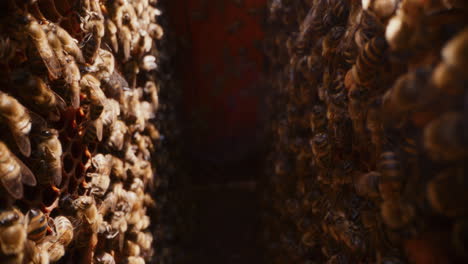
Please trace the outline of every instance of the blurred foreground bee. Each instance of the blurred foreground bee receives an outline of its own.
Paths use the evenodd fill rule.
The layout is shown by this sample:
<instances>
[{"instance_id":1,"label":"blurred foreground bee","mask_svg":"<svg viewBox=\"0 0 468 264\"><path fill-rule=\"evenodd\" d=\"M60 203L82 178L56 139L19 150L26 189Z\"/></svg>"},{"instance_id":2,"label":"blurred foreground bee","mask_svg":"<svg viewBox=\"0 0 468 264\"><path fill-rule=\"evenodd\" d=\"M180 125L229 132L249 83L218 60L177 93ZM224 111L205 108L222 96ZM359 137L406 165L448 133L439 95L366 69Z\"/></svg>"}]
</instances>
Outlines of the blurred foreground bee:
<instances>
[{"instance_id":1,"label":"blurred foreground bee","mask_svg":"<svg viewBox=\"0 0 468 264\"><path fill-rule=\"evenodd\" d=\"M0 91L0 113L1 121L5 122L9 126L12 135L21 153L29 158L31 151L31 146L29 136L30 131L32 126L31 119L27 109L16 100L16 99L5 93Z\"/></svg>"},{"instance_id":2,"label":"blurred foreground bee","mask_svg":"<svg viewBox=\"0 0 468 264\"><path fill-rule=\"evenodd\" d=\"M13 209L0 212L0 247L3 254L8 255L22 255L27 234L24 224L24 216L18 209L14 208Z\"/></svg>"},{"instance_id":3,"label":"blurred foreground bee","mask_svg":"<svg viewBox=\"0 0 468 264\"><path fill-rule=\"evenodd\" d=\"M465 143L464 142L464 137L466 133L464 125L464 117L461 113L453 112L448 112L443 114L437 119L430 122L424 129L423 142L424 146L427 151L430 158L436 161L452 161L461 160L467 156L468 151Z\"/></svg>"},{"instance_id":4,"label":"blurred foreground bee","mask_svg":"<svg viewBox=\"0 0 468 264\"><path fill-rule=\"evenodd\" d=\"M467 181L464 168L460 167L455 167L446 169L441 172L427 184L426 195L433 209L439 213L451 217L462 216L466 215L467 211L466 204L468 200L466 197L466 189L468 185L468 181Z\"/></svg>"},{"instance_id":5,"label":"blurred foreground bee","mask_svg":"<svg viewBox=\"0 0 468 264\"><path fill-rule=\"evenodd\" d=\"M14 155L2 141L0 141L0 180L4 187L11 196L16 199L21 199L23 196L23 183L32 186L36 186L36 180L32 172Z\"/></svg>"},{"instance_id":6,"label":"blurred foreground bee","mask_svg":"<svg viewBox=\"0 0 468 264\"><path fill-rule=\"evenodd\" d=\"M84 19L82 19L82 28L87 34L83 42L83 55L86 62L90 64L93 64L98 54L98 51L101 45L102 38L103 38L105 33L104 20L99 14L92 12Z\"/></svg>"},{"instance_id":7,"label":"blurred foreground bee","mask_svg":"<svg viewBox=\"0 0 468 264\"><path fill-rule=\"evenodd\" d=\"M48 224L47 218L42 212L42 211L36 209L32 209L28 211L27 216L27 235L28 239L38 242L42 240L45 236L49 227Z\"/></svg>"},{"instance_id":8,"label":"blurred foreground bee","mask_svg":"<svg viewBox=\"0 0 468 264\"><path fill-rule=\"evenodd\" d=\"M356 62L352 69L353 78L356 84L361 85L367 87L374 82L379 68L384 58L384 56L387 46L385 39L378 37L374 37L365 44L364 48L357 57Z\"/></svg>"}]
</instances>

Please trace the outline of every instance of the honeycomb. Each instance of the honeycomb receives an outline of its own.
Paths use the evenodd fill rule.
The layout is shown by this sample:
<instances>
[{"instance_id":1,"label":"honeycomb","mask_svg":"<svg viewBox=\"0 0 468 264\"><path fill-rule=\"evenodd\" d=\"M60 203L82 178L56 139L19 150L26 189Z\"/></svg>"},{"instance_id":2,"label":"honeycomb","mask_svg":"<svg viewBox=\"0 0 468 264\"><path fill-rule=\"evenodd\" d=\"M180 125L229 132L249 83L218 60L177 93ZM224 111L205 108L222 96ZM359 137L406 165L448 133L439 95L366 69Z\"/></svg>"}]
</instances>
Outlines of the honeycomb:
<instances>
[{"instance_id":1,"label":"honeycomb","mask_svg":"<svg viewBox=\"0 0 468 264\"><path fill-rule=\"evenodd\" d=\"M467 199L463 191L466 187L467 133L466 69L468 40L467 15L468 7L464 1L436 1L384 0L358 1L331 0L295 1L271 0L268 5L265 51L269 61L267 73L271 93L268 100L271 110L271 122L269 126L272 136L262 194L264 232L261 239L265 245L267 263L465 263L467 259L466 229Z\"/></svg>"},{"instance_id":2,"label":"honeycomb","mask_svg":"<svg viewBox=\"0 0 468 264\"><path fill-rule=\"evenodd\" d=\"M162 12L157 6L157 0L113 1L81 0L47 0L31 1L14 0L1 2L0 50L2 77L0 92L0 179L1 183L0 242L0 259L2 263L144 263L154 260L154 250L159 250L153 243L153 233L161 232L157 227L160 221L156 216L164 203L164 195L155 199L153 193L165 187L167 172L156 173L156 164L168 160L162 142L167 129L159 115L169 112L167 103L158 101L161 82L159 69L160 57L159 43L165 33L159 23ZM158 241L165 237L161 234Z\"/></svg>"}]
</instances>

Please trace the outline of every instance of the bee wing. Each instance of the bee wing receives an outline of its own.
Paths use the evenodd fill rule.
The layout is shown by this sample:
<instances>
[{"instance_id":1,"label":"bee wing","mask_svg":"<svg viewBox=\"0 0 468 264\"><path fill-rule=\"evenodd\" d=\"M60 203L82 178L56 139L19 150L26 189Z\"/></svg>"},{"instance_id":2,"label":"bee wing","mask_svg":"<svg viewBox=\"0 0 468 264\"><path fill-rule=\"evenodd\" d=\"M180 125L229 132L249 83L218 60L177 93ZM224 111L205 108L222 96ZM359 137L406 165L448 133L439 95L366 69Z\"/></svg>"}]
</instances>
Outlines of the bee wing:
<instances>
[{"instance_id":1,"label":"bee wing","mask_svg":"<svg viewBox=\"0 0 468 264\"><path fill-rule=\"evenodd\" d=\"M43 61L49 72L50 77L54 80L59 78L60 76L61 78L61 65L59 61L55 55L52 49L47 42L46 43L42 43L42 45L36 45L36 46L41 57Z\"/></svg>"},{"instance_id":2,"label":"bee wing","mask_svg":"<svg viewBox=\"0 0 468 264\"><path fill-rule=\"evenodd\" d=\"M59 186L61 184L62 180L62 166L58 166L60 167L53 168L52 167L50 171L52 178L53 182L55 186ZM47 147L46 146L44 150L47 157L59 158L61 157L56 157L56 155Z\"/></svg>"},{"instance_id":3,"label":"bee wing","mask_svg":"<svg viewBox=\"0 0 468 264\"><path fill-rule=\"evenodd\" d=\"M101 119L100 118L96 120L95 120L94 124L96 131L96 136L99 142L100 140L101 142L103 135L103 123Z\"/></svg>"},{"instance_id":4,"label":"bee wing","mask_svg":"<svg viewBox=\"0 0 468 264\"><path fill-rule=\"evenodd\" d=\"M25 135L19 132L17 133L12 133L14 139L17 146L20 151L24 156L29 157L31 153L31 144L28 135Z\"/></svg>"},{"instance_id":5,"label":"bee wing","mask_svg":"<svg viewBox=\"0 0 468 264\"><path fill-rule=\"evenodd\" d=\"M1 181L4 187L11 196L16 199L21 199L23 196L23 185L22 185L20 177L1 177Z\"/></svg>"},{"instance_id":6,"label":"bee wing","mask_svg":"<svg viewBox=\"0 0 468 264\"><path fill-rule=\"evenodd\" d=\"M72 82L74 83L70 84L70 98L72 107L76 109L79 108L80 104L80 91L81 89L78 83L79 82Z\"/></svg>"},{"instance_id":7,"label":"bee wing","mask_svg":"<svg viewBox=\"0 0 468 264\"><path fill-rule=\"evenodd\" d=\"M21 180L22 183L31 186L35 186L37 183L36 179L33 173L32 172L19 158L15 157L14 158L16 162L17 162L20 167L21 175L22 175Z\"/></svg>"}]
</instances>

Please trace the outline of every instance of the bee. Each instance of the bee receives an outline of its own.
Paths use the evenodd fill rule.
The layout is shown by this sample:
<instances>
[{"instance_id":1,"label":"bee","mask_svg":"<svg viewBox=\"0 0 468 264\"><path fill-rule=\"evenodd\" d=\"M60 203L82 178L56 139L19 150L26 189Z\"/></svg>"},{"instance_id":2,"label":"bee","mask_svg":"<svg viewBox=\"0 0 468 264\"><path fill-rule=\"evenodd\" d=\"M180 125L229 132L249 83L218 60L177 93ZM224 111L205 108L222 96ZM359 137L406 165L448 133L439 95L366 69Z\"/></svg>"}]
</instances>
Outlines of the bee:
<instances>
[{"instance_id":1,"label":"bee","mask_svg":"<svg viewBox=\"0 0 468 264\"><path fill-rule=\"evenodd\" d=\"M141 251L141 250L139 245L129 240L127 240L126 242L125 240L124 250L124 254L128 256L139 256Z\"/></svg>"},{"instance_id":2,"label":"bee","mask_svg":"<svg viewBox=\"0 0 468 264\"><path fill-rule=\"evenodd\" d=\"M100 252L94 256L95 263L98 264L114 264L116 263L114 257L110 254L106 252Z\"/></svg>"},{"instance_id":3,"label":"bee","mask_svg":"<svg viewBox=\"0 0 468 264\"><path fill-rule=\"evenodd\" d=\"M16 43L14 42L9 38L8 37L4 38L2 38L4 37L0 38L0 60L5 63L9 62L9 61L15 57L16 53Z\"/></svg>"},{"instance_id":4,"label":"bee","mask_svg":"<svg viewBox=\"0 0 468 264\"><path fill-rule=\"evenodd\" d=\"M112 127L113 125L117 120L117 119L120 115L120 106L118 102L116 100L112 99L106 99L105 102L104 109L99 119L104 127Z\"/></svg>"},{"instance_id":5,"label":"bee","mask_svg":"<svg viewBox=\"0 0 468 264\"><path fill-rule=\"evenodd\" d=\"M0 180L4 187L11 196L16 199L21 199L23 196L23 183L32 186L36 186L36 179L34 175L27 166L23 164L8 148L1 140L0 142Z\"/></svg>"},{"instance_id":6,"label":"bee","mask_svg":"<svg viewBox=\"0 0 468 264\"><path fill-rule=\"evenodd\" d=\"M381 176L379 172L373 171L366 173L357 175L357 179L354 180L354 186L357 194L361 196L369 197L374 199L379 197L379 184Z\"/></svg>"},{"instance_id":7,"label":"bee","mask_svg":"<svg viewBox=\"0 0 468 264\"><path fill-rule=\"evenodd\" d=\"M310 116L310 126L313 133L318 133L326 131L327 125L326 112L326 108L322 105L317 104L313 106L312 112Z\"/></svg>"},{"instance_id":8,"label":"bee","mask_svg":"<svg viewBox=\"0 0 468 264\"><path fill-rule=\"evenodd\" d=\"M35 209L31 209L27 214L27 238L36 242L41 241L45 236L49 228L47 218L42 212L42 211Z\"/></svg>"},{"instance_id":9,"label":"bee","mask_svg":"<svg viewBox=\"0 0 468 264\"><path fill-rule=\"evenodd\" d=\"M50 262L49 258L49 254L45 251L40 249L39 248L36 244L36 243L30 240L26 240L24 248L24 252L25 262L22 263L42 264L46 264ZM14 262L17 263L21 263L20 261L18 262Z\"/></svg>"},{"instance_id":10,"label":"bee","mask_svg":"<svg viewBox=\"0 0 468 264\"><path fill-rule=\"evenodd\" d=\"M111 52L108 51L104 49L98 49L96 58L94 63L92 67L94 67L96 70L93 74L98 80L109 79L112 74L113 74L115 67L115 61L114 57Z\"/></svg>"},{"instance_id":11,"label":"bee","mask_svg":"<svg viewBox=\"0 0 468 264\"><path fill-rule=\"evenodd\" d=\"M382 19L386 19L393 15L395 12L398 6L399 1L395 0L363 0L362 3L362 8L365 10L370 10L380 18Z\"/></svg>"},{"instance_id":12,"label":"bee","mask_svg":"<svg viewBox=\"0 0 468 264\"><path fill-rule=\"evenodd\" d=\"M400 199L394 200L384 200L380 206L381 214L383 221L389 228L394 229L399 229L410 224L414 220L415 216L415 210L413 206L407 202Z\"/></svg>"},{"instance_id":13,"label":"bee","mask_svg":"<svg viewBox=\"0 0 468 264\"><path fill-rule=\"evenodd\" d=\"M382 114L381 109L381 99L375 99L369 106L366 117L366 128L370 131L371 137L371 141L375 148L375 153L381 153L382 146L383 142L383 137L384 131L383 124L381 118Z\"/></svg>"},{"instance_id":14,"label":"bee","mask_svg":"<svg viewBox=\"0 0 468 264\"><path fill-rule=\"evenodd\" d=\"M147 55L145 56L144 56L140 63L140 66L143 70L147 71L151 71L156 69L157 67L156 58L152 55Z\"/></svg>"},{"instance_id":15,"label":"bee","mask_svg":"<svg viewBox=\"0 0 468 264\"><path fill-rule=\"evenodd\" d=\"M468 227L466 219L459 219L461 220L457 220L453 226L452 231L451 237L453 245L458 255L463 257L465 260L468 259L467 251L466 250L468 246L466 243L466 235L468 232Z\"/></svg>"},{"instance_id":16,"label":"bee","mask_svg":"<svg viewBox=\"0 0 468 264\"><path fill-rule=\"evenodd\" d=\"M56 217L55 217L53 222L54 222L56 234L57 242L58 242L66 247L70 244L73 239L74 233L74 228L71 222L67 217L63 216L58 216Z\"/></svg>"},{"instance_id":17,"label":"bee","mask_svg":"<svg viewBox=\"0 0 468 264\"><path fill-rule=\"evenodd\" d=\"M116 120L112 125L110 129L110 134L108 138L106 143L109 148L115 150L119 151L123 149L126 133L127 135L128 128L124 122L120 120Z\"/></svg>"},{"instance_id":18,"label":"bee","mask_svg":"<svg viewBox=\"0 0 468 264\"><path fill-rule=\"evenodd\" d=\"M82 220L91 227L92 232L96 233L98 229L102 222L102 215L98 213L98 212L94 198L91 196L80 196L75 200L73 202L73 208L75 208L78 218Z\"/></svg>"},{"instance_id":19,"label":"bee","mask_svg":"<svg viewBox=\"0 0 468 264\"><path fill-rule=\"evenodd\" d=\"M99 14L92 12L86 19L82 19L82 27L83 31L87 33L87 34L82 44L83 46L82 52L86 63L94 64L96 58L98 54L98 51L101 45L102 38L104 37L105 32L105 28L104 24L103 19Z\"/></svg>"},{"instance_id":20,"label":"bee","mask_svg":"<svg viewBox=\"0 0 468 264\"><path fill-rule=\"evenodd\" d=\"M129 264L145 264L145 262L143 258L138 256L130 256L126 258L126 263Z\"/></svg>"},{"instance_id":21,"label":"bee","mask_svg":"<svg viewBox=\"0 0 468 264\"><path fill-rule=\"evenodd\" d=\"M118 39L120 40L123 52L124 58L124 62L128 61L130 58L132 46L132 34L130 28L127 26L124 25L120 28L119 33L119 37Z\"/></svg>"},{"instance_id":22,"label":"bee","mask_svg":"<svg viewBox=\"0 0 468 264\"><path fill-rule=\"evenodd\" d=\"M53 241L54 240L48 240L44 242L39 244L38 246L41 251L46 251L49 257L49 260L51 263L56 262L60 259L65 255L65 247L61 243Z\"/></svg>"},{"instance_id":23,"label":"bee","mask_svg":"<svg viewBox=\"0 0 468 264\"><path fill-rule=\"evenodd\" d=\"M159 100L158 93L158 89L156 85L153 81L147 81L144 88L144 93L148 96L149 100L151 103L154 109L154 112L156 112L159 107Z\"/></svg>"},{"instance_id":24,"label":"bee","mask_svg":"<svg viewBox=\"0 0 468 264\"><path fill-rule=\"evenodd\" d=\"M147 33L148 32L149 36L150 35L152 39L154 39L161 40L164 35L164 31L163 29L160 25L155 23L151 23L148 27Z\"/></svg>"},{"instance_id":25,"label":"bee","mask_svg":"<svg viewBox=\"0 0 468 264\"><path fill-rule=\"evenodd\" d=\"M58 79L62 75L60 62L56 57L53 50L48 42L47 35L43 28L32 16L28 14L21 19L23 19L22 23L24 23L27 34L30 36L39 54L48 70L50 76L52 80Z\"/></svg>"},{"instance_id":26,"label":"bee","mask_svg":"<svg viewBox=\"0 0 468 264\"><path fill-rule=\"evenodd\" d=\"M466 48L468 41L468 30L464 29L463 31L459 33L443 47L442 52L443 61L448 65L456 69L462 71L465 75L467 72L466 67L468 66L465 61L467 52Z\"/></svg>"},{"instance_id":27,"label":"bee","mask_svg":"<svg viewBox=\"0 0 468 264\"><path fill-rule=\"evenodd\" d=\"M454 161L461 160L467 156L467 151L466 144L464 144L464 136L466 132L464 129L464 118L462 114L457 112L448 112L443 114L438 118L432 121L424 128L423 137L423 144L430 158L435 161Z\"/></svg>"},{"instance_id":28,"label":"bee","mask_svg":"<svg viewBox=\"0 0 468 264\"><path fill-rule=\"evenodd\" d=\"M34 109L41 114L45 115L52 121L58 121L61 115L60 112L61 110L65 109L66 105L65 101L61 97L51 90L49 86L42 78L33 75L27 71L19 71L14 74L13 80L18 90L20 97L29 105Z\"/></svg>"},{"instance_id":29,"label":"bee","mask_svg":"<svg viewBox=\"0 0 468 264\"><path fill-rule=\"evenodd\" d=\"M94 170L93 172L87 173L87 177L91 177L91 181L89 184L88 188L90 188L90 194L100 197L104 195L108 188L110 184L111 163L112 161L110 153L106 155L98 154L91 159L91 163Z\"/></svg>"},{"instance_id":30,"label":"bee","mask_svg":"<svg viewBox=\"0 0 468 264\"><path fill-rule=\"evenodd\" d=\"M112 165L111 174L122 181L126 181L127 177L127 169L124 163L121 159L114 156L112 156L111 159Z\"/></svg>"},{"instance_id":31,"label":"bee","mask_svg":"<svg viewBox=\"0 0 468 264\"><path fill-rule=\"evenodd\" d=\"M129 88L129 84L117 70L115 70L109 78L105 78L101 80L102 84L102 88L103 88L107 96L115 99L119 101L119 102L123 100L122 97L124 89L128 89Z\"/></svg>"},{"instance_id":32,"label":"bee","mask_svg":"<svg viewBox=\"0 0 468 264\"><path fill-rule=\"evenodd\" d=\"M453 168L446 169L441 172L427 184L426 195L430 204L435 211L439 213L450 217L454 217L466 215L467 210L466 207L467 198L466 200L465 189L468 183L464 176L465 170L461 167L451 167Z\"/></svg>"},{"instance_id":33,"label":"bee","mask_svg":"<svg viewBox=\"0 0 468 264\"><path fill-rule=\"evenodd\" d=\"M151 157L151 151L155 150L154 149L154 147L152 143L151 138L145 135L141 135L140 133L136 132L135 132L133 136L135 142L140 152L145 160L149 160Z\"/></svg>"},{"instance_id":34,"label":"bee","mask_svg":"<svg viewBox=\"0 0 468 264\"><path fill-rule=\"evenodd\" d=\"M0 212L0 247L3 254L8 255L19 255L23 253L24 246L26 241L27 234L26 230L24 226L24 216L18 209L14 208L12 209Z\"/></svg>"},{"instance_id":35,"label":"bee","mask_svg":"<svg viewBox=\"0 0 468 264\"><path fill-rule=\"evenodd\" d=\"M367 87L375 81L376 75L377 70L385 57L384 57L387 46L385 39L378 37L374 37L365 44L364 48L357 57L356 62L352 69L353 78L355 83L359 85Z\"/></svg>"},{"instance_id":36,"label":"bee","mask_svg":"<svg viewBox=\"0 0 468 264\"><path fill-rule=\"evenodd\" d=\"M70 97L71 104L74 109L78 108L80 104L80 95L81 89L80 84L81 74L79 68L76 63L76 62L71 55L66 55L65 60L66 64L63 71L64 75L64 79L68 85L69 86L69 90L67 92L69 99Z\"/></svg>"},{"instance_id":37,"label":"bee","mask_svg":"<svg viewBox=\"0 0 468 264\"><path fill-rule=\"evenodd\" d=\"M329 140L328 135L325 133L319 133L315 135L311 141L312 149L314 156L315 165L320 168L323 169L329 168L330 165L332 160L332 147Z\"/></svg>"},{"instance_id":38,"label":"bee","mask_svg":"<svg viewBox=\"0 0 468 264\"><path fill-rule=\"evenodd\" d=\"M27 109L16 100L16 99L5 93L0 91L0 113L1 121L5 122L9 127L12 135L17 146L20 151L24 156L29 157L31 152L31 146L29 136L32 127L31 118L29 114Z\"/></svg>"},{"instance_id":39,"label":"bee","mask_svg":"<svg viewBox=\"0 0 468 264\"><path fill-rule=\"evenodd\" d=\"M345 27L339 26L335 26L326 34L322 41L322 56L326 58L328 58L334 55L336 51L336 49L341 39L345 32Z\"/></svg>"},{"instance_id":40,"label":"bee","mask_svg":"<svg viewBox=\"0 0 468 264\"><path fill-rule=\"evenodd\" d=\"M368 96L368 90L363 87L354 84L348 92L349 103L348 104L348 110L349 116L352 121L353 129L357 135L358 138L362 138L365 133L364 124L365 118L364 114L366 113L365 110L367 104Z\"/></svg>"},{"instance_id":41,"label":"bee","mask_svg":"<svg viewBox=\"0 0 468 264\"><path fill-rule=\"evenodd\" d=\"M38 134L37 157L39 160L38 168L37 169L39 177L38 178L39 183L44 185L52 183L55 187L59 186L62 181L62 160L61 160L63 151L61 143L58 137L58 131L54 129L42 128Z\"/></svg>"},{"instance_id":42,"label":"bee","mask_svg":"<svg viewBox=\"0 0 468 264\"><path fill-rule=\"evenodd\" d=\"M77 62L81 64L85 62L82 52L79 46L78 47L78 42L75 38L71 37L67 31L58 25L50 23L52 24L49 25L53 26L52 31L60 41L65 52L73 57Z\"/></svg>"},{"instance_id":43,"label":"bee","mask_svg":"<svg viewBox=\"0 0 468 264\"><path fill-rule=\"evenodd\" d=\"M428 95L429 78L431 74L430 70L426 68L419 68L401 76L397 79L392 88L385 93L382 100L382 105L384 113L388 113L392 112L392 115L400 119L402 119L408 111L415 110L429 100ZM383 116L389 116L388 114Z\"/></svg>"},{"instance_id":44,"label":"bee","mask_svg":"<svg viewBox=\"0 0 468 264\"><path fill-rule=\"evenodd\" d=\"M110 19L106 19L105 22L106 30L108 38L112 48L115 53L118 53L119 45L117 35L118 30L114 22Z\"/></svg>"}]
</instances>

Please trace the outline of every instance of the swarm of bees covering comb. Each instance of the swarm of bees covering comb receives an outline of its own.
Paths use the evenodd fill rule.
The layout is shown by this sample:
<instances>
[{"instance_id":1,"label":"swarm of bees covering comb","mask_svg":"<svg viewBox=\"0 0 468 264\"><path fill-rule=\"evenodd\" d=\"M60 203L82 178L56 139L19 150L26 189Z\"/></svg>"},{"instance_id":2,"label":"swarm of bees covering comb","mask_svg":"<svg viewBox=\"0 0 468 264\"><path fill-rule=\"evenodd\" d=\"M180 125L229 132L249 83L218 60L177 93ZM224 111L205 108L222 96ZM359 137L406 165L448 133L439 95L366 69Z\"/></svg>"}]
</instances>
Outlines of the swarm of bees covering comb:
<instances>
[{"instance_id":1,"label":"swarm of bees covering comb","mask_svg":"<svg viewBox=\"0 0 468 264\"><path fill-rule=\"evenodd\" d=\"M468 60L468 6L466 1L380 0L323 0L299 1L271 0L268 6L268 33L265 48L270 64L268 71L272 94L268 100L273 113L271 127L274 142L268 157L268 170L262 202L267 209L263 217L266 228L263 234L269 263L465 263L467 259L467 194L463 191L467 188L468 120L467 66Z\"/></svg>"},{"instance_id":2,"label":"swarm of bees covering comb","mask_svg":"<svg viewBox=\"0 0 468 264\"><path fill-rule=\"evenodd\" d=\"M155 162L167 160L166 154L154 155L155 147L161 147L160 121L156 114L160 105L158 96L160 83L158 68L160 53L157 46L164 34L158 20L162 12L156 6L158 0L59 0L10 0L2 2L0 34L1 79L0 98L0 186L0 263L7 263L144 263L154 258L153 235L159 220L152 217L160 211L163 200L153 199L151 194L168 180L161 175L155 176Z\"/></svg>"}]
</instances>

